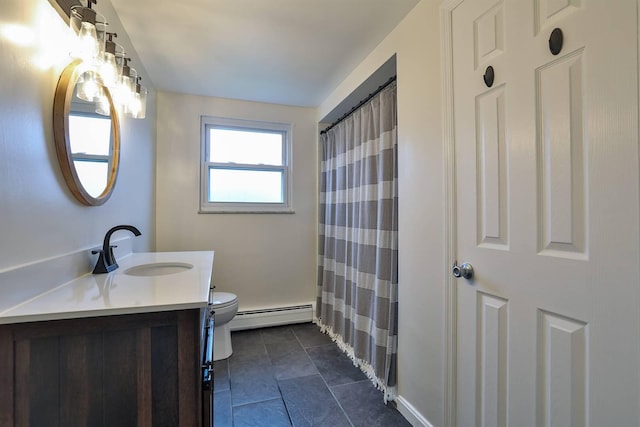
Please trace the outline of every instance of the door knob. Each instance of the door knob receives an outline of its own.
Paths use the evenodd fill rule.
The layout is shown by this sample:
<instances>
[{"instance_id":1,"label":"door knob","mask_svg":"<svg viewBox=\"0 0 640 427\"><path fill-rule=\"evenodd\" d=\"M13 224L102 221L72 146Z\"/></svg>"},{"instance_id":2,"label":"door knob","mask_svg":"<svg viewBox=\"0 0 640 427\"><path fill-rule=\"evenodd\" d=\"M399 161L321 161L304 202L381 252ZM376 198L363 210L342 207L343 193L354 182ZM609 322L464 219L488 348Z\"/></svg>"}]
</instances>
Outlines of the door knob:
<instances>
[{"instance_id":1,"label":"door knob","mask_svg":"<svg viewBox=\"0 0 640 427\"><path fill-rule=\"evenodd\" d=\"M453 266L452 271L453 275L457 278L462 277L468 280L472 279L474 275L474 270L472 265L468 263L464 263L460 266L458 266L456 261Z\"/></svg>"},{"instance_id":2,"label":"door knob","mask_svg":"<svg viewBox=\"0 0 640 427\"><path fill-rule=\"evenodd\" d=\"M494 69L491 65L486 68L485 74L483 76L484 81L487 87L492 87L494 82L495 74Z\"/></svg>"}]
</instances>

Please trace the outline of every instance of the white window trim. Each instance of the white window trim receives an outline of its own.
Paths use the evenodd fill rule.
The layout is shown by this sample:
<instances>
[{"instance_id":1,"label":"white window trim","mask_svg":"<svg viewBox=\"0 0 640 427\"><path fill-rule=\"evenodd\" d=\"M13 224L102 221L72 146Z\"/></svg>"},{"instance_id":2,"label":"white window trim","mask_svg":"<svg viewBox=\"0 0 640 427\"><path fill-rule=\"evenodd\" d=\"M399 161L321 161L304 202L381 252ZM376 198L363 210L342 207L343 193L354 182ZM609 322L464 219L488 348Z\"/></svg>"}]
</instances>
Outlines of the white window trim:
<instances>
[{"instance_id":1,"label":"white window trim","mask_svg":"<svg viewBox=\"0 0 640 427\"><path fill-rule=\"evenodd\" d=\"M200 185L200 204L199 213L294 213L292 199L292 178L293 174L292 161L292 124L207 116L201 116L201 134ZM213 126L218 127L227 127L237 129L277 131L283 133L283 165L279 166L267 165L256 165L234 164L231 168L228 163L222 163L208 162L209 136L208 128ZM208 198L209 190L209 167L223 167L227 169L267 170L283 171L283 203L256 203L234 202L209 202Z\"/></svg>"}]
</instances>

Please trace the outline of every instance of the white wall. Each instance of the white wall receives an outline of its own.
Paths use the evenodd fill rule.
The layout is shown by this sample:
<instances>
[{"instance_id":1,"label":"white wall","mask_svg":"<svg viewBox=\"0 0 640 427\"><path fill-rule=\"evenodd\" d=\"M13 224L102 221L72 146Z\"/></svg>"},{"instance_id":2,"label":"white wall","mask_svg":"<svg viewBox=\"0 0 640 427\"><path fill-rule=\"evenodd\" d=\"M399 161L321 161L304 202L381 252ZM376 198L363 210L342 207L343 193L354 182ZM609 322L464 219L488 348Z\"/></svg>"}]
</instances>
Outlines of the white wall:
<instances>
[{"instance_id":1,"label":"white wall","mask_svg":"<svg viewBox=\"0 0 640 427\"><path fill-rule=\"evenodd\" d=\"M213 278L217 290L235 293L239 298L241 310L288 306L314 302L315 296L317 209L317 121L314 109L159 92L157 132L158 137L157 188L157 248L161 251L200 250L216 250ZM200 132L200 119L202 115L287 123L292 123L293 165L293 207L296 214L199 214Z\"/></svg>"},{"instance_id":2,"label":"white wall","mask_svg":"<svg viewBox=\"0 0 640 427\"><path fill-rule=\"evenodd\" d=\"M417 411L418 421L425 422L424 418L436 427L444 424L444 362L443 358L444 338L444 215L443 147L442 136L439 0L422 0L395 29L335 90L318 109L317 121L325 116L393 54L397 53L399 171L399 314L398 385L400 409L406 413L408 405Z\"/></svg>"},{"instance_id":3,"label":"white wall","mask_svg":"<svg viewBox=\"0 0 640 427\"><path fill-rule=\"evenodd\" d=\"M151 89L146 120L121 119L121 166L115 190L110 200L100 207L86 207L75 201L64 180L55 154L52 126L53 98L59 75L70 60L65 39L69 37L67 25L47 0L1 0L0 9L0 272L22 265L100 245L105 232L111 226L123 223L135 224L144 235L134 240L136 250L148 250L154 247L154 236L155 110L155 94ZM146 76L108 0L100 0L97 10L105 15L119 35L118 41L133 55L135 67Z\"/></svg>"}]
</instances>

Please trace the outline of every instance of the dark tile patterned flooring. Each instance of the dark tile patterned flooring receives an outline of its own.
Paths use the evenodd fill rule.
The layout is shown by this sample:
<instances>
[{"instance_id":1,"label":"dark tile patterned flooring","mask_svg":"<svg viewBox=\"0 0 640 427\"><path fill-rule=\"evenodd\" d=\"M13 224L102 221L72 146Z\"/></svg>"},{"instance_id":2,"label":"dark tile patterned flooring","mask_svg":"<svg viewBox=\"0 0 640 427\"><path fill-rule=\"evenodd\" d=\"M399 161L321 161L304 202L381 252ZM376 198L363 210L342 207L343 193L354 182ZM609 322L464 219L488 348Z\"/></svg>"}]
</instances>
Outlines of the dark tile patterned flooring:
<instances>
[{"instance_id":1,"label":"dark tile patterned flooring","mask_svg":"<svg viewBox=\"0 0 640 427\"><path fill-rule=\"evenodd\" d=\"M214 427L278 427L282 426L379 427L411 426L392 405L384 405L382 395L363 374L315 324L301 324L245 331L232 332L233 355L228 359L214 363Z\"/></svg>"}]
</instances>

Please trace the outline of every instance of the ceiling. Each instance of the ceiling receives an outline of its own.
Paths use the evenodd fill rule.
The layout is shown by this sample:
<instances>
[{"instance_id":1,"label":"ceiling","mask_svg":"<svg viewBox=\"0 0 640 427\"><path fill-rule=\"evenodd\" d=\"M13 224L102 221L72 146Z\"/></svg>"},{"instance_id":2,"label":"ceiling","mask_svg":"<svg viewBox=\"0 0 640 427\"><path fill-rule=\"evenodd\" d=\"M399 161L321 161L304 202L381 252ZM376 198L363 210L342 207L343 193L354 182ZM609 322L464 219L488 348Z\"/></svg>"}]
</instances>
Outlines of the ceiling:
<instances>
[{"instance_id":1,"label":"ceiling","mask_svg":"<svg viewBox=\"0 0 640 427\"><path fill-rule=\"evenodd\" d=\"M179 0L110 0L114 7L156 89L164 91L311 107L318 106L331 92L385 37L420 0Z\"/></svg>"}]
</instances>

